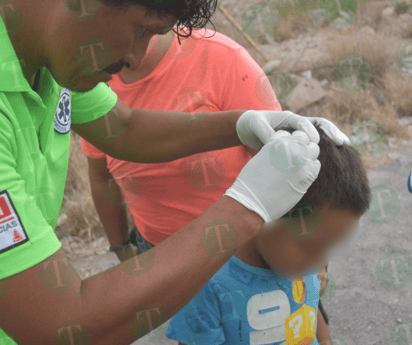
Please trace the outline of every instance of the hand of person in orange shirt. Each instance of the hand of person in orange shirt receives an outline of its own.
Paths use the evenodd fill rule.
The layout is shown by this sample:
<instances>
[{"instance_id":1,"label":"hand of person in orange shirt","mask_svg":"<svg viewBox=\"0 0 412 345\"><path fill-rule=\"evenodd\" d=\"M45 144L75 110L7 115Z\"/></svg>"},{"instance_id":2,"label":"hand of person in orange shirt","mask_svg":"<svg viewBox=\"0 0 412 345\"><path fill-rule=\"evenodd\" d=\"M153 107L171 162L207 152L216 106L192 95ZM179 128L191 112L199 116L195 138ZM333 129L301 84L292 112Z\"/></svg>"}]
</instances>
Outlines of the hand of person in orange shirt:
<instances>
[{"instance_id":1,"label":"hand of person in orange shirt","mask_svg":"<svg viewBox=\"0 0 412 345\"><path fill-rule=\"evenodd\" d=\"M325 133L329 137L339 146L344 143L350 145L348 137L337 128L331 121L318 117L305 117L297 115L290 111L259 111L251 110L242 114L237 121L236 128L240 141L244 144L256 150L260 149L263 145L267 143L274 134L276 129L286 128L290 128L304 132L308 135L309 139L315 143L319 143L320 137L314 126L318 125Z\"/></svg>"}]
</instances>

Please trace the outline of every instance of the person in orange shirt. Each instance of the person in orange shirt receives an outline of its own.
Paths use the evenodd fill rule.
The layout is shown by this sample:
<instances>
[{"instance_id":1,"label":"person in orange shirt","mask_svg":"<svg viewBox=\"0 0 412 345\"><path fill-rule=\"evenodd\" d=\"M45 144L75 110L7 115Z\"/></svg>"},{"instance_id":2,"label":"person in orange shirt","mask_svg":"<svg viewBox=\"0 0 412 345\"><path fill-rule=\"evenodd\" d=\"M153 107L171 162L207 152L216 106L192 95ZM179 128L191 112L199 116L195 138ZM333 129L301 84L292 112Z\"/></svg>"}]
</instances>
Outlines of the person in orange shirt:
<instances>
[{"instance_id":1,"label":"person in orange shirt","mask_svg":"<svg viewBox=\"0 0 412 345\"><path fill-rule=\"evenodd\" d=\"M195 219L219 199L232 184L243 167L256 151L246 146L241 146L199 154L166 163L146 164L127 162L110 157L81 138L83 151L88 158L91 187L94 202L110 244L110 250L116 253L121 262L138 253L142 253L152 248ZM133 108L187 112L193 113L189 120L175 119L185 126L193 126L199 123L195 113L214 112L239 109L282 110L278 100L264 72L243 47L224 35L206 30L201 30L193 33L190 38L181 39L181 45L172 32L164 36L154 36L149 44L148 51L139 69L135 71L124 69L117 75L108 84L125 104ZM134 224L130 233L126 210L126 204L132 215Z\"/></svg>"},{"instance_id":2,"label":"person in orange shirt","mask_svg":"<svg viewBox=\"0 0 412 345\"><path fill-rule=\"evenodd\" d=\"M249 149L241 146L194 155L168 163L142 164L127 162L112 158L82 139L82 149L88 158L91 186L94 202L111 246L121 260L130 257L130 248L128 244L128 226L124 203L129 207L138 233L135 228L131 235L137 234L140 252L158 244L200 215L221 197L234 181L251 157ZM282 110L280 105L263 71L243 47L224 35L210 31L200 30L187 39L181 39L181 46L172 32L164 36L154 36L140 68L136 71L123 70L108 83L112 89L124 103L133 108L187 112L193 113L189 121L175 117L184 126L195 126L199 121L196 117L197 112L214 112L239 109Z\"/></svg>"}]
</instances>

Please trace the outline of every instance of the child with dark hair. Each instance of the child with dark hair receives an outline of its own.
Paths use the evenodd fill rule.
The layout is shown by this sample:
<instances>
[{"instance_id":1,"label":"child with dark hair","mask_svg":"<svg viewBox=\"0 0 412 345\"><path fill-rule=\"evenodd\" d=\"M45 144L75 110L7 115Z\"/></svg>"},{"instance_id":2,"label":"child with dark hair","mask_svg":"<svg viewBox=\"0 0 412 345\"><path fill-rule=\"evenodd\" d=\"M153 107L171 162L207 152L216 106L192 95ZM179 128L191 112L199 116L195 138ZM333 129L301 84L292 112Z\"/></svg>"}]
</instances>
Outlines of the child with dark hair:
<instances>
[{"instance_id":1,"label":"child with dark hair","mask_svg":"<svg viewBox=\"0 0 412 345\"><path fill-rule=\"evenodd\" d=\"M319 344L319 339L326 340L329 335L324 319L318 310L320 284L315 273L327 263L331 250L357 227L359 219L369 206L370 194L367 176L360 159L348 146L337 147L325 134L321 129L317 128L320 134L320 156L321 168L319 176L295 208L269 227L279 233L273 242L265 231L237 251L227 264L223 266L194 299L172 318L166 336L187 345L286 344L290 345ZM281 272L277 267L287 267Z\"/></svg>"}]
</instances>

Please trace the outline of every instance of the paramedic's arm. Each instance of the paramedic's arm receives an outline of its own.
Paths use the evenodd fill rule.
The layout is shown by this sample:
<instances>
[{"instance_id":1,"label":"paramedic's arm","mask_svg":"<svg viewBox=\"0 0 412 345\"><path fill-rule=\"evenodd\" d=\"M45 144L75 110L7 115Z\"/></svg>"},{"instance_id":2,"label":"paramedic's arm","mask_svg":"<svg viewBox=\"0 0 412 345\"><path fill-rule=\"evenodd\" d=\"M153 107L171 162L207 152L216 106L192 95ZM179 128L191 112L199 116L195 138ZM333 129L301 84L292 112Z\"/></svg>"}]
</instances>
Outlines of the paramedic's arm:
<instances>
[{"instance_id":1,"label":"paramedic's arm","mask_svg":"<svg viewBox=\"0 0 412 345\"><path fill-rule=\"evenodd\" d=\"M96 120L82 124L72 124L72 129L89 142L108 155L121 160L145 163L167 162L198 153L242 145L236 131L237 120L244 111L230 111L215 113L196 113L196 119L204 118L198 125L190 126L183 123L189 120L192 115L188 113L178 113L132 109L125 105L122 101L118 100L113 110L104 116Z\"/></svg>"},{"instance_id":2,"label":"paramedic's arm","mask_svg":"<svg viewBox=\"0 0 412 345\"><path fill-rule=\"evenodd\" d=\"M49 291L40 282L38 273L44 262L8 278L9 290L7 295L0 303L0 327L12 336L19 340L19 344L53 344L53 334L58 326L67 321L76 321L88 329L93 344L125 344L130 343L137 338L131 327L133 318L148 305L158 311L157 307L162 308L169 318L191 300L230 257L216 258L209 256L204 250L213 236L202 238L206 225L217 220L226 220L236 228L239 246L244 244L260 231L263 225L263 219L230 197L224 196L205 213L172 236L151 250L135 258L139 258L139 262L149 262L152 255L155 259L153 267L144 274L132 276L130 268L137 264L134 258L86 280L82 281L73 270L66 269L66 274L77 275L75 283L66 291L57 293ZM57 253L47 260L69 260L61 248ZM142 336L150 330L142 327L138 336Z\"/></svg>"}]
</instances>

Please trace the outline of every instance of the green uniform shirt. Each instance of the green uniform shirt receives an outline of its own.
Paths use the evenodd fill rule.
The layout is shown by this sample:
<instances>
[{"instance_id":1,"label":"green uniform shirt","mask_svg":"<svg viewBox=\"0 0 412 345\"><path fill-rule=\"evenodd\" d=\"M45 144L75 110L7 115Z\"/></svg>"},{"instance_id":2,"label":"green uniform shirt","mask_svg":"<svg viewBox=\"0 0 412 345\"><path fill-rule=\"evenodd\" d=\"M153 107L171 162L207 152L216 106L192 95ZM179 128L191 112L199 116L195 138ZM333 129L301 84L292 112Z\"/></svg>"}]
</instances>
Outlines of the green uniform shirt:
<instances>
[{"instance_id":1,"label":"green uniform shirt","mask_svg":"<svg viewBox=\"0 0 412 345\"><path fill-rule=\"evenodd\" d=\"M117 100L116 95L103 83L88 93L76 93L59 86L46 68L42 69L38 93L33 91L25 78L0 15L0 234L0 280L25 270L39 263L55 253L62 246L54 233L62 203L68 167L70 138L70 123L83 123L95 120L109 112L114 106ZM0 343L15 344L0 328Z\"/></svg>"}]
</instances>

